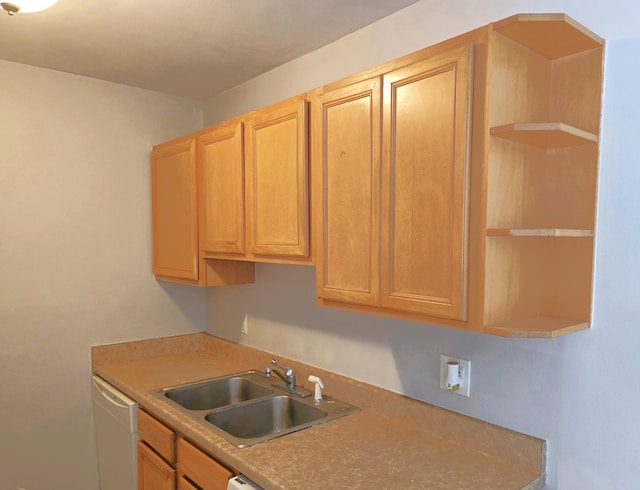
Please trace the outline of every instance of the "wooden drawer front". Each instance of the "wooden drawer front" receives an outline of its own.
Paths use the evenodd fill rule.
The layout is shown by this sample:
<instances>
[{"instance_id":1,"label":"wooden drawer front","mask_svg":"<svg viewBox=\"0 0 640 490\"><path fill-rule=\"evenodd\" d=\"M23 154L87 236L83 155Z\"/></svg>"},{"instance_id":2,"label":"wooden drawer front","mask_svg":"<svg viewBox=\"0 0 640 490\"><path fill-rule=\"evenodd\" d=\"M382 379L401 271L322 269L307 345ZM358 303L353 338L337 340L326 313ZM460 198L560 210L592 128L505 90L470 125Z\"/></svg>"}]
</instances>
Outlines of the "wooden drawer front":
<instances>
[{"instance_id":1,"label":"wooden drawer front","mask_svg":"<svg viewBox=\"0 0 640 490\"><path fill-rule=\"evenodd\" d=\"M139 439L145 442L170 463L175 465L175 436L174 432L152 417L142 410L138 409L138 431Z\"/></svg>"},{"instance_id":2,"label":"wooden drawer front","mask_svg":"<svg viewBox=\"0 0 640 490\"><path fill-rule=\"evenodd\" d=\"M139 441L138 444L138 490L175 490L175 469L170 466L144 443Z\"/></svg>"},{"instance_id":3,"label":"wooden drawer front","mask_svg":"<svg viewBox=\"0 0 640 490\"><path fill-rule=\"evenodd\" d=\"M189 480L205 490L226 490L229 479L235 475L232 472L212 458L202 452L184 439L179 439L177 445L178 473L181 480L185 475Z\"/></svg>"},{"instance_id":4,"label":"wooden drawer front","mask_svg":"<svg viewBox=\"0 0 640 490\"><path fill-rule=\"evenodd\" d=\"M199 489L190 482L183 476L178 480L178 484L177 486L178 490L197 490Z\"/></svg>"}]
</instances>

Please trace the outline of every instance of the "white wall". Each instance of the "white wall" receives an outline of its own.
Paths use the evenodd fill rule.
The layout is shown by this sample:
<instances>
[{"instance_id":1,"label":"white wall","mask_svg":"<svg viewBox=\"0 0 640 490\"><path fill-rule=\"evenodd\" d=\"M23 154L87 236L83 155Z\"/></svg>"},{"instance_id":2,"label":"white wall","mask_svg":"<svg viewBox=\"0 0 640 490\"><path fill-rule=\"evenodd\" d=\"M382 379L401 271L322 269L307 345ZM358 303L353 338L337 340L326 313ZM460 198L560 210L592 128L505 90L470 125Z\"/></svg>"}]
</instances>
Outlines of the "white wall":
<instances>
[{"instance_id":1,"label":"white wall","mask_svg":"<svg viewBox=\"0 0 640 490\"><path fill-rule=\"evenodd\" d=\"M152 145L202 127L201 105L187 100L58 72L0 61L0 288L0 489L14 489L19 486L33 490L90 490L98 488L90 393L90 345L206 330L206 298L203 290L161 285L154 280L151 268L150 174L149 153Z\"/></svg>"},{"instance_id":2,"label":"white wall","mask_svg":"<svg viewBox=\"0 0 640 490\"><path fill-rule=\"evenodd\" d=\"M638 295L640 288L640 259L635 250L640 239L640 168L637 155L637 122L640 112L640 95L637 89L640 53L640 4L632 0L564 0L550 1L528 0L458 1L425 0L306 56L293 61L206 102L205 124L210 124L310 89L518 12L565 12L607 39L598 218L593 329L554 340L513 340L315 307L314 269L294 266L258 265L256 285L211 289L208 293L208 328L209 332L360 379L419 399L549 440L548 489L636 489L640 480L640 424L636 421L640 408L640 384L633 368L640 342ZM471 360L473 368L472 396L468 399L441 391L437 386L438 358L441 352ZM239 331L246 314L250 333L243 337Z\"/></svg>"}]
</instances>

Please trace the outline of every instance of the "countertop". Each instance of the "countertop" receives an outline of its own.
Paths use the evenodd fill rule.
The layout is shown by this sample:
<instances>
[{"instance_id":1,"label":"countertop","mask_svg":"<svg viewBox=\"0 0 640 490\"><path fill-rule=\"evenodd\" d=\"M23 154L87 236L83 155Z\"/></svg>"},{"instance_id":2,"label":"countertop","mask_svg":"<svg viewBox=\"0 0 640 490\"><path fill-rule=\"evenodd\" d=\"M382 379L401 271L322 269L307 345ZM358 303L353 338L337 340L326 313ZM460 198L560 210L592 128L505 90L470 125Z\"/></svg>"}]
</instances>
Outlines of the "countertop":
<instances>
[{"instance_id":1,"label":"countertop","mask_svg":"<svg viewBox=\"0 0 640 490\"><path fill-rule=\"evenodd\" d=\"M313 389L305 380L309 374L320 376L326 386L323 393L361 408L359 412L247 448L237 448L149 393L154 389L250 370L261 370L270 364L272 354L228 341L203 333L193 334L92 347L92 370L140 403L141 407L164 422L205 451L268 489L415 489L535 489L543 487L545 480L546 446L545 441L462 415L330 372L280 357L281 362L295 369L300 384Z\"/></svg>"}]
</instances>

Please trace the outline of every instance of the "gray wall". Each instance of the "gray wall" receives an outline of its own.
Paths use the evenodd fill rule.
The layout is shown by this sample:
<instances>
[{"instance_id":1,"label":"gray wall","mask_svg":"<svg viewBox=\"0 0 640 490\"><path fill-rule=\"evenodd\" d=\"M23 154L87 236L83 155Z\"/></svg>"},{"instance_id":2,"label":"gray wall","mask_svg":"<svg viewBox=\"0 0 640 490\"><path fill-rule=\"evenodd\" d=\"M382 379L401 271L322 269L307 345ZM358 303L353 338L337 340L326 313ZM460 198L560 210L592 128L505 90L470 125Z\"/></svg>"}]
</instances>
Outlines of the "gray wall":
<instances>
[{"instance_id":1,"label":"gray wall","mask_svg":"<svg viewBox=\"0 0 640 490\"><path fill-rule=\"evenodd\" d=\"M633 415L640 412L640 383L633 370L640 338L637 293L640 289L640 259L633 248L639 243L640 173L637 154L637 118L640 113L640 99L636 81L640 73L640 4L631 0L532 1L494 0L489 2L424 0L419 3L210 100L205 105L205 124L210 124L277 101L518 12L565 12L607 40L597 233L593 329L554 340L511 340L402 321L315 307L314 268L296 266L258 265L256 285L209 289L208 294L208 332L357 378L419 399L549 440L549 489L634 489L640 479L640 426ZM473 374L471 399L445 393L437 387L439 354L448 354L471 360ZM245 317L249 328L248 336L239 334Z\"/></svg>"},{"instance_id":2,"label":"gray wall","mask_svg":"<svg viewBox=\"0 0 640 490\"><path fill-rule=\"evenodd\" d=\"M90 392L90 345L206 330L206 299L204 290L156 283L151 270L150 147L155 144L202 127L201 104L155 93L0 60L0 300L0 390L0 489L14 489L18 486L32 490L90 490L98 487Z\"/></svg>"}]
</instances>

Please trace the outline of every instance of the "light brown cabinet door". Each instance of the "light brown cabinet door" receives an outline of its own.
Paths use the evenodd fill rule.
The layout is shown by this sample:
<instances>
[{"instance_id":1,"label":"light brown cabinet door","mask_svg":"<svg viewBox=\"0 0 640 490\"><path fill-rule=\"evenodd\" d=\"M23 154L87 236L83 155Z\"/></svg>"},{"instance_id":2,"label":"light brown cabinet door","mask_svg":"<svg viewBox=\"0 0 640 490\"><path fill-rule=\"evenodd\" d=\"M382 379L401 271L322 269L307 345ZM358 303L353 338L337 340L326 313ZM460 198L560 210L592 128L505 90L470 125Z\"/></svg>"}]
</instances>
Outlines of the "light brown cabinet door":
<instances>
[{"instance_id":1,"label":"light brown cabinet door","mask_svg":"<svg viewBox=\"0 0 640 490\"><path fill-rule=\"evenodd\" d=\"M197 281L199 277L198 257L198 214L197 181L195 155L195 141L192 136L153 147L151 158L152 174L153 261L154 275L164 279L177 278Z\"/></svg>"},{"instance_id":2,"label":"light brown cabinet door","mask_svg":"<svg viewBox=\"0 0 640 490\"><path fill-rule=\"evenodd\" d=\"M243 124L235 120L213 127L197 137L197 157L200 168L201 211L200 228L201 239L200 246L206 252L213 252L233 254L245 254L245 210L243 140Z\"/></svg>"},{"instance_id":3,"label":"light brown cabinet door","mask_svg":"<svg viewBox=\"0 0 640 490\"><path fill-rule=\"evenodd\" d=\"M462 320L466 320L467 278L468 135L471 78L470 47L462 47L386 74L383 78L383 118L381 288L381 306L388 308Z\"/></svg>"},{"instance_id":4,"label":"light brown cabinet door","mask_svg":"<svg viewBox=\"0 0 640 490\"><path fill-rule=\"evenodd\" d=\"M138 490L175 490L176 486L176 471L151 449L142 442L138 442Z\"/></svg>"},{"instance_id":5,"label":"light brown cabinet door","mask_svg":"<svg viewBox=\"0 0 640 490\"><path fill-rule=\"evenodd\" d=\"M318 181L316 189L322 194L316 283L318 297L328 300L364 305L377 305L379 301L378 282L379 259L380 181L380 142L381 94L380 77L321 94L314 115L315 132L317 136L315 153L321 174L314 174Z\"/></svg>"},{"instance_id":6,"label":"light brown cabinet door","mask_svg":"<svg viewBox=\"0 0 640 490\"><path fill-rule=\"evenodd\" d=\"M228 480L234 476L233 472L215 460L204 453L184 439L178 439L177 450L178 472L181 479L185 478L192 482L203 490L226 490L228 484Z\"/></svg>"},{"instance_id":7,"label":"light brown cabinet door","mask_svg":"<svg viewBox=\"0 0 640 490\"><path fill-rule=\"evenodd\" d=\"M309 255L309 201L308 156L308 104L307 100L291 99L266 109L255 112L246 121L246 172L248 243L248 252L255 255L270 255L290 257L305 257Z\"/></svg>"},{"instance_id":8,"label":"light brown cabinet door","mask_svg":"<svg viewBox=\"0 0 640 490\"><path fill-rule=\"evenodd\" d=\"M177 486L178 490L198 490L198 487L197 487L190 482L189 481L185 476L183 476L179 478Z\"/></svg>"}]
</instances>

